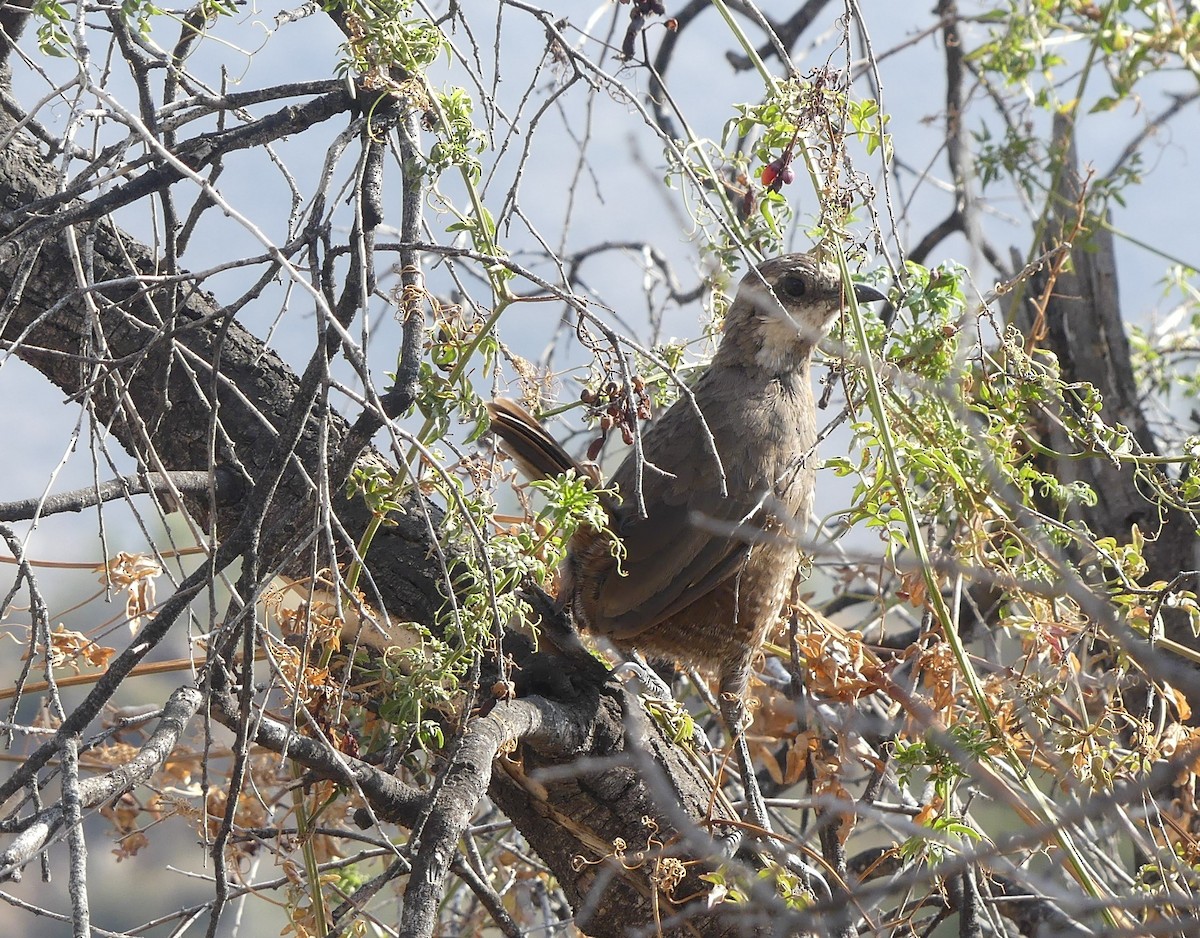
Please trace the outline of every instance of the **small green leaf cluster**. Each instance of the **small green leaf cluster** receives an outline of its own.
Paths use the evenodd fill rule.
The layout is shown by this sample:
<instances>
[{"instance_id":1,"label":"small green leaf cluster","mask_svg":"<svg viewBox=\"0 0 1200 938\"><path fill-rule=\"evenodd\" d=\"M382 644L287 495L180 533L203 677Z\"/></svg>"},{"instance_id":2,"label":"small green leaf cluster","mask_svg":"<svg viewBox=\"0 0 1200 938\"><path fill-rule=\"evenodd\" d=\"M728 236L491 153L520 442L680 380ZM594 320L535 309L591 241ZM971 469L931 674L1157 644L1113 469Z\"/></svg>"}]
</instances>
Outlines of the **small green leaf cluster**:
<instances>
[{"instance_id":1,"label":"small green leaf cluster","mask_svg":"<svg viewBox=\"0 0 1200 938\"><path fill-rule=\"evenodd\" d=\"M860 445L860 457L856 464L843 457L828 458L825 465L841 478L857 474L859 478L852 494L852 505L842 513L845 523L850 526L864 524L868 529L880 531L882 539L900 550L909 546L902 512L899 507L894 486L882 460L878 460L871 444L879 442L872 436L872 424L861 422L852 426Z\"/></svg>"},{"instance_id":2,"label":"small green leaf cluster","mask_svg":"<svg viewBox=\"0 0 1200 938\"><path fill-rule=\"evenodd\" d=\"M390 648L382 664L381 718L410 732L424 749L442 745L440 723L429 714L452 706L460 694L463 679L484 653L496 650L498 636L507 628L534 628L530 610L516 590L527 580L546 584L562 563L570 536L583 524L604 532L609 518L602 501L615 498L615 492L593 488L589 480L571 474L532 485L545 496L545 505L531 523L510 526L489 537L496 507L486 489L469 489L461 476L435 472L423 487L446 507L439 530L444 555L454 558L449 569L448 595L434 630L411 622L407 628L420 638L415 646ZM350 487L366 499L375 513L399 509L403 487L388 467L365 460L355 470ZM614 552L619 551L619 540L612 538Z\"/></svg>"},{"instance_id":3,"label":"small green leaf cluster","mask_svg":"<svg viewBox=\"0 0 1200 938\"><path fill-rule=\"evenodd\" d=\"M474 653L437 638L429 629L417 623L407 623L408 628L421 639L415 646L389 648L380 666L381 687L386 688L378 703L380 718L407 734L412 734L413 739L422 749L435 750L444 746L444 736L439 721L429 714L450 704L458 696L460 679L474 659Z\"/></svg>"},{"instance_id":4,"label":"small green leaf cluster","mask_svg":"<svg viewBox=\"0 0 1200 938\"><path fill-rule=\"evenodd\" d=\"M488 424L485 408L464 370L456 380L441 373L435 365L423 361L419 369L418 388L416 406L430 428L426 434L426 439L442 439L459 420L473 425L466 442L473 442L486 431ZM494 340L483 340L494 344Z\"/></svg>"},{"instance_id":5,"label":"small green leaf cluster","mask_svg":"<svg viewBox=\"0 0 1200 938\"><path fill-rule=\"evenodd\" d=\"M382 458L361 458L354 466L346 480L346 498L351 499L358 497L363 498L372 514L385 526L396 525L395 515L404 512L403 498L404 487L395 470Z\"/></svg>"},{"instance_id":6,"label":"small green leaf cluster","mask_svg":"<svg viewBox=\"0 0 1200 938\"><path fill-rule=\"evenodd\" d=\"M387 83L396 68L410 77L424 73L449 47L437 24L425 18L408 16L413 5L412 0L330 0L325 5L325 10L339 12L349 37L342 47L343 56L338 68L343 72L351 70Z\"/></svg>"},{"instance_id":7,"label":"small green leaf cluster","mask_svg":"<svg viewBox=\"0 0 1200 938\"><path fill-rule=\"evenodd\" d=\"M1007 10L998 9L986 12L980 19L988 25L988 40L970 53L967 58L984 71L1002 77L1007 85L1031 86L1039 75L1046 83L1039 89L1030 88L1030 94L1040 108L1046 106L1052 82L1051 70L1064 63L1057 44L1047 44L1047 37L1065 28L1065 22L1056 18L1061 4L1055 2L1009 0Z\"/></svg>"},{"instance_id":8,"label":"small green leaf cluster","mask_svg":"<svg viewBox=\"0 0 1200 938\"><path fill-rule=\"evenodd\" d=\"M200 4L200 8L207 21L211 21L221 16L232 16L237 10L237 5L236 0L203 0Z\"/></svg>"},{"instance_id":9,"label":"small green leaf cluster","mask_svg":"<svg viewBox=\"0 0 1200 938\"><path fill-rule=\"evenodd\" d=\"M948 804L953 795L958 781L969 776L964 766L983 761L991 745L986 728L976 724L958 723L948 729L949 739L946 746L940 745L929 737L897 740L892 760L896 766L899 784L907 789L913 786L920 775L931 788L935 799Z\"/></svg>"},{"instance_id":10,"label":"small green leaf cluster","mask_svg":"<svg viewBox=\"0 0 1200 938\"><path fill-rule=\"evenodd\" d=\"M478 249L494 248L496 233L494 217L488 209L480 205L478 210L456 215L458 219L446 225L446 232L451 233L462 232L467 234ZM501 279L509 279L509 274L506 268L498 267L489 272L494 276L499 275Z\"/></svg>"},{"instance_id":11,"label":"small green leaf cluster","mask_svg":"<svg viewBox=\"0 0 1200 938\"><path fill-rule=\"evenodd\" d=\"M37 42L39 50L44 55L62 57L69 55L71 41L66 26L71 20L71 15L59 0L35 0L31 11L37 23ZM164 15L165 10L149 0L121 0L120 13L125 20L135 25L142 38L150 38L153 17ZM233 15L237 8L233 0L201 0L197 8L203 22L210 22L220 17ZM189 13L187 23L192 24L192 17ZM193 27L185 24L185 29Z\"/></svg>"},{"instance_id":12,"label":"small green leaf cluster","mask_svg":"<svg viewBox=\"0 0 1200 938\"><path fill-rule=\"evenodd\" d=\"M426 440L442 439L459 420L474 425L467 438L467 443L473 443L487 430L487 414L470 378L473 361L478 361L485 376L495 365L500 345L491 330L481 334L468 330L453 329L440 323L431 335L427 360L420 363L415 405L425 419L427 430L423 435Z\"/></svg>"},{"instance_id":13,"label":"small green leaf cluster","mask_svg":"<svg viewBox=\"0 0 1200 938\"><path fill-rule=\"evenodd\" d=\"M891 116L883 113L877 101L871 98L856 99L848 98L846 102L847 119L856 136L864 145L868 156L882 150L885 160L891 161L893 147L891 135L884 131Z\"/></svg>"},{"instance_id":14,"label":"small green leaf cluster","mask_svg":"<svg viewBox=\"0 0 1200 938\"><path fill-rule=\"evenodd\" d=\"M45 55L57 57L64 57L69 53L70 38L65 25L71 21L71 15L59 0L36 0L32 9L33 17L38 21L37 40L39 50Z\"/></svg>"},{"instance_id":15,"label":"small green leaf cluster","mask_svg":"<svg viewBox=\"0 0 1200 938\"><path fill-rule=\"evenodd\" d=\"M1025 196L1032 199L1042 187L1042 169L1046 160L1046 153L1042 142L1023 128L1007 124L1003 135L998 139L993 136L992 128L984 123L971 133L975 146L975 165L980 183L980 191L986 191L991 185L1008 179L1021 188Z\"/></svg>"},{"instance_id":16,"label":"small green leaf cluster","mask_svg":"<svg viewBox=\"0 0 1200 938\"><path fill-rule=\"evenodd\" d=\"M532 626L529 609L516 591L525 581L547 584L562 564L570 538L580 526L607 533L608 515L603 503L616 497L614 491L594 488L589 480L569 472L553 479L530 483L546 502L530 523L511 525L481 539L479 534L492 528L496 508L488 490L467 491L460 476L441 476L434 486L447 506L440 533L447 553L456 557L451 579L454 601L447 601L440 621L447 635L457 633L460 647L473 653L494 646L493 638L505 628ZM612 536L613 551L619 556L620 542Z\"/></svg>"},{"instance_id":17,"label":"small green leaf cluster","mask_svg":"<svg viewBox=\"0 0 1200 938\"><path fill-rule=\"evenodd\" d=\"M415 731L421 745L430 749L441 742L437 721L427 718L429 711L449 708L459 696L463 678L487 650L493 650L503 626L528 620L528 609L514 591L532 555L521 555L511 537L480 538L494 511L485 492L467 492L460 477L438 474L430 485L447 506L439 534L446 555L454 558L449 571L448 597L440 613L435 632L418 624L410 625L421 641L413 647L389 649L385 682L388 691L380 706L380 715L393 725Z\"/></svg>"},{"instance_id":18,"label":"small green leaf cluster","mask_svg":"<svg viewBox=\"0 0 1200 938\"><path fill-rule=\"evenodd\" d=\"M1024 86L1037 107L1063 107L1055 98L1055 69L1071 63L1064 52L1069 49L1083 49L1102 60L1112 93L1099 97L1090 108L1094 112L1109 110L1131 96L1138 83L1148 75L1175 64L1173 59L1188 68L1188 59L1200 36L1200 14L1195 10L1182 12L1155 0L1130 0L1101 4L1039 0L1023 2L1009 1L1007 10L992 10L979 18L988 25L988 39L968 56L984 71L1004 78L1007 84Z\"/></svg>"},{"instance_id":19,"label":"small green leaf cluster","mask_svg":"<svg viewBox=\"0 0 1200 938\"><path fill-rule=\"evenodd\" d=\"M910 262L906 264L903 293L899 300L897 315L904 318L903 328L890 328L875 317L866 320L869 341L878 341L881 346L887 338L885 360L911 375L939 384L949 380L957 365L960 326L966 311L966 303L961 284L966 275L964 268L953 263L929 269Z\"/></svg>"},{"instance_id":20,"label":"small green leaf cluster","mask_svg":"<svg viewBox=\"0 0 1200 938\"><path fill-rule=\"evenodd\" d=\"M1113 576L1110 582L1114 585L1125 587L1138 582L1147 572L1147 565L1144 555L1145 537L1136 525L1131 528L1131 537L1128 543L1119 544L1116 538L1111 536L1101 537L1095 541L1095 547L1107 567L1111 569Z\"/></svg>"},{"instance_id":21,"label":"small green leaf cluster","mask_svg":"<svg viewBox=\"0 0 1200 938\"><path fill-rule=\"evenodd\" d=\"M149 36L151 27L150 21L153 16L159 15L162 11L147 0L122 0L121 7L122 16L128 21L135 23L143 38ZM232 4L225 4L213 3L214 10L210 13L205 9L206 18L220 14L226 15L232 11Z\"/></svg>"},{"instance_id":22,"label":"small green leaf cluster","mask_svg":"<svg viewBox=\"0 0 1200 938\"><path fill-rule=\"evenodd\" d=\"M647 696L642 698L643 706L652 720L666 731L675 745L690 745L694 737L696 726L694 719L685 707L675 699L665 700L657 697Z\"/></svg>"},{"instance_id":23,"label":"small green leaf cluster","mask_svg":"<svg viewBox=\"0 0 1200 938\"><path fill-rule=\"evenodd\" d=\"M557 569L565 557L566 544L580 527L611 535L607 505L618 499L616 489L596 488L589 479L576 475L573 471L550 479L531 482L530 486L545 497L545 505L535 518L535 527L548 529L536 546L552 546L554 551L542 566L538 582L545 582L547 572ZM623 558L623 544L613 535L611 539L614 556Z\"/></svg>"},{"instance_id":24,"label":"small green leaf cluster","mask_svg":"<svg viewBox=\"0 0 1200 938\"><path fill-rule=\"evenodd\" d=\"M750 153L765 166L782 153L797 144L801 127L800 103L808 95L808 86L797 77L776 85L761 104L738 104L734 106L736 115L726 123L721 144L726 145L732 137L752 141Z\"/></svg>"},{"instance_id":25,"label":"small green leaf cluster","mask_svg":"<svg viewBox=\"0 0 1200 938\"><path fill-rule=\"evenodd\" d=\"M1112 94L1101 97L1090 109L1095 112L1110 109L1134 94L1134 90L1143 77L1180 64L1193 69L1192 52L1200 42L1200 12L1193 9L1180 11L1158 2L1128 0L1115 7L1122 16L1110 15L1100 22L1079 31L1094 34L1094 40L1104 59L1106 71L1110 78Z\"/></svg>"},{"instance_id":26,"label":"small green leaf cluster","mask_svg":"<svg viewBox=\"0 0 1200 938\"><path fill-rule=\"evenodd\" d=\"M435 176L452 167L459 167L464 171L471 185L477 184L481 177L482 169L479 157L486 147L486 138L473 122L473 99L463 88L453 87L448 91L435 93L439 118L435 124L439 136L429 152L429 170ZM495 240L495 224L488 212L482 214L482 222L486 227L487 243ZM453 226L447 230L460 230Z\"/></svg>"},{"instance_id":27,"label":"small green leaf cluster","mask_svg":"<svg viewBox=\"0 0 1200 938\"><path fill-rule=\"evenodd\" d=\"M484 406L476 392L472 380L475 368L485 377L493 372L501 346L494 333L481 321L464 318L455 307L437 307L437 321L427 339L427 356L420 366L415 406L425 419L424 441L442 439L456 422L464 422L472 426L466 438L467 443L475 442L486 431L488 423Z\"/></svg>"},{"instance_id":28,"label":"small green leaf cluster","mask_svg":"<svg viewBox=\"0 0 1200 938\"><path fill-rule=\"evenodd\" d=\"M1145 863L1137 869L1132 885L1133 890L1141 896L1152 897L1147 902L1147 906L1162 914L1170 913L1176 908L1180 895L1186 895L1194 890L1194 885L1200 875L1200 861L1193 842L1189 839L1170 843L1170 853L1158 852L1159 862Z\"/></svg>"},{"instance_id":29,"label":"small green leaf cluster","mask_svg":"<svg viewBox=\"0 0 1200 938\"><path fill-rule=\"evenodd\" d=\"M927 818L926 825L930 832L921 836L909 838L899 846L900 855L907 861L921 861L931 866L937 866L946 861L951 855L950 847L956 841L981 841L984 835L961 818L952 814L937 813Z\"/></svg>"},{"instance_id":30,"label":"small green leaf cluster","mask_svg":"<svg viewBox=\"0 0 1200 938\"><path fill-rule=\"evenodd\" d=\"M808 880L796 871L777 864L771 864L757 873L758 879L770 879L774 881L776 894L791 911L801 911L811 906L815 898Z\"/></svg>"}]
</instances>

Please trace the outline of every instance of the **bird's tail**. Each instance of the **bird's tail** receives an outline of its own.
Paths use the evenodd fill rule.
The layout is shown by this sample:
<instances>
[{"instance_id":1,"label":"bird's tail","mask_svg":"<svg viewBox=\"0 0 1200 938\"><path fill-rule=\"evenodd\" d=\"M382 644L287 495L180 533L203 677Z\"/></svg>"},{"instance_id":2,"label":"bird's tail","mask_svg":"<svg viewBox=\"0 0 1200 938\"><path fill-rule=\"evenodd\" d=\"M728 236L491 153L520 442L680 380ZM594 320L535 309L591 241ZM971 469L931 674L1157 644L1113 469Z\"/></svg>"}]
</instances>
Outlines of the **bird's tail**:
<instances>
[{"instance_id":1,"label":"bird's tail","mask_svg":"<svg viewBox=\"0 0 1200 938\"><path fill-rule=\"evenodd\" d=\"M569 455L563 448L529 412L512 400L498 398L486 404L491 423L490 430L502 441L505 450L517 465L521 473L531 481L551 478L573 470L580 476L597 481L598 474L595 465L583 465Z\"/></svg>"}]
</instances>

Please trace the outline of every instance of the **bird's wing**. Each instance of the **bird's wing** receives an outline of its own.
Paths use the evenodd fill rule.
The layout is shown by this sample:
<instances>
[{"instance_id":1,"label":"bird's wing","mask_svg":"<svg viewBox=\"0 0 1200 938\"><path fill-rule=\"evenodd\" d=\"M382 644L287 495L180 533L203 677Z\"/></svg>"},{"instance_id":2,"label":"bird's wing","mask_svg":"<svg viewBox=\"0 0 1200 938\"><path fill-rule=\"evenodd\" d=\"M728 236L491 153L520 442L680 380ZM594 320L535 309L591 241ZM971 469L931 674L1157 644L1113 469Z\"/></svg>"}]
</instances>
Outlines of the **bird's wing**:
<instances>
[{"instance_id":1,"label":"bird's wing","mask_svg":"<svg viewBox=\"0 0 1200 938\"><path fill-rule=\"evenodd\" d=\"M734 471L728 479L727 495L721 495L710 453L695 453L688 459L664 459L654 442L672 437L657 428L646 454L649 461L673 466L669 477L646 467L641 478L647 517L639 518L631 466L623 466L615 478L624 497L616 518L616 530L627 550L621 565L627 575L622 576L614 564L606 571L589 624L595 630L619 640L628 640L690 604L737 573L749 550L749 538L727 529L744 524L758 527L763 522L762 493L752 492L747 481Z\"/></svg>"}]
</instances>

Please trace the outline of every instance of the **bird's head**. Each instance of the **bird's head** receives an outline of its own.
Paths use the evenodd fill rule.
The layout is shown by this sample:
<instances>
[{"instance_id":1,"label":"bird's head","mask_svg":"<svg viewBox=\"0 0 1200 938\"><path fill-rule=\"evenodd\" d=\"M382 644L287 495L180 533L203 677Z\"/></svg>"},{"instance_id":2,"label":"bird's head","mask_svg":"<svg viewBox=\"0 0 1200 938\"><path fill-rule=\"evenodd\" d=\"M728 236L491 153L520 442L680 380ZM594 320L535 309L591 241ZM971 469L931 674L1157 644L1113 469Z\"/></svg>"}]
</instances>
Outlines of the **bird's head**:
<instances>
[{"instance_id":1,"label":"bird's head","mask_svg":"<svg viewBox=\"0 0 1200 938\"><path fill-rule=\"evenodd\" d=\"M848 291L852 290L860 304L886 299L881 292L865 284L844 284L836 266L807 253L793 253L765 260L743 278L725 319L724 336L716 361L743 365L756 364L769 371L778 372L801 367L807 362L809 352L820 340L835 317L846 305Z\"/></svg>"}]
</instances>

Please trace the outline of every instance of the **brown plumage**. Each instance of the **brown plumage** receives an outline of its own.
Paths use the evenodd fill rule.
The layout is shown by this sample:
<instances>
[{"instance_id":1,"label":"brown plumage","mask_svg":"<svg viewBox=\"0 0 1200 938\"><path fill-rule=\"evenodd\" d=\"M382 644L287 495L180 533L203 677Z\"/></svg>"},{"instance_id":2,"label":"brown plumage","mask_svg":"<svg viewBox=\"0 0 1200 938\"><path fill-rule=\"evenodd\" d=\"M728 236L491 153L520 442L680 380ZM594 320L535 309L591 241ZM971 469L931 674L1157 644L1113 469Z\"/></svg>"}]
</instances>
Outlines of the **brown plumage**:
<instances>
[{"instance_id":1,"label":"brown plumage","mask_svg":"<svg viewBox=\"0 0 1200 938\"><path fill-rule=\"evenodd\" d=\"M743 278L726 317L724 338L711 363L693 386L695 405L683 396L643 432L642 496L647 516L640 518L635 491L637 464L632 450L611 478L624 500L611 508L612 526L625 545L622 576L605 539L582 529L571 542L560 594L582 627L611 639L617 647L716 670L728 723L739 743L750 664L786 600L800 560L794 530L805 521L812 504L816 426L809 371L813 347L845 304L845 288L835 268L808 254L789 254L765 261ZM493 428L524 473L535 479L574 469L585 472L531 416L509 400L489 404ZM884 299L873 287L852 286L860 303ZM750 792L752 819L763 825L766 816L755 817L754 793ZM712 439L710 443L695 409L699 408Z\"/></svg>"}]
</instances>

